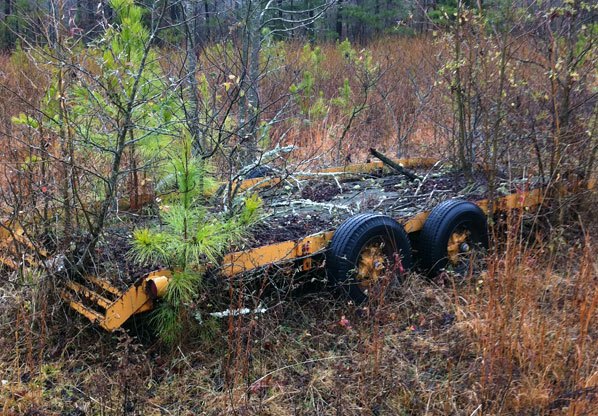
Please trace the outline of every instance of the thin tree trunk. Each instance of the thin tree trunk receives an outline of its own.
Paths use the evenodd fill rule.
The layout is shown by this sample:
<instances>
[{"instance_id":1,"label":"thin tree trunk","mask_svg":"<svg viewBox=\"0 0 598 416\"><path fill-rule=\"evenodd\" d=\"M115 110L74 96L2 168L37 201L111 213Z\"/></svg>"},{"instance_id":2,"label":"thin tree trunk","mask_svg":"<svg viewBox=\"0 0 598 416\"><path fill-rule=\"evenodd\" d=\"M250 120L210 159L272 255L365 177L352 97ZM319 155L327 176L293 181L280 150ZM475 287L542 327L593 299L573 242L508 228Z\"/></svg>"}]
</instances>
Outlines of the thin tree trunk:
<instances>
[{"instance_id":1,"label":"thin tree trunk","mask_svg":"<svg viewBox=\"0 0 598 416\"><path fill-rule=\"evenodd\" d=\"M105 181L107 189L105 198L101 205L97 218L96 224L90 230L91 238L82 255L77 261L75 268L75 272L82 272L90 259L97 245L115 197L117 196L118 185L121 174L122 166L122 161L127 145L127 138L133 126L133 113L137 100L137 96L142 80L142 75L145 69L153 41L155 33L153 33L145 46L144 53L137 71L132 89L123 112L121 122L119 123L120 129L116 138L116 145L114 149L111 170L108 179ZM164 16L165 7L160 15L160 19Z\"/></svg>"},{"instance_id":2,"label":"thin tree trunk","mask_svg":"<svg viewBox=\"0 0 598 416\"><path fill-rule=\"evenodd\" d=\"M68 116L68 110L66 106L66 64L62 59L58 68L57 81L57 85L59 97L58 114L60 122L59 137L60 135L60 152L62 164L62 175L60 187L62 195L63 223L63 238L62 242L63 250L71 242L73 234L72 191L71 186L74 160L72 160L73 154L73 147ZM59 19L63 12L64 8L63 2L59 1L56 5L56 9L52 19L54 40L54 49L60 57L63 54L62 45L63 40L60 31L60 24Z\"/></svg>"},{"instance_id":3,"label":"thin tree trunk","mask_svg":"<svg viewBox=\"0 0 598 416\"><path fill-rule=\"evenodd\" d=\"M255 128L257 124L257 114L259 103L258 84L260 41L259 26L259 10L256 10L257 1L250 1L247 6L245 32L243 33L242 52L242 57L243 73L241 77L241 94L239 100L239 133L241 144L241 161L243 165L247 165L256 159L258 151L257 137L255 137Z\"/></svg>"},{"instance_id":4,"label":"thin tree trunk","mask_svg":"<svg viewBox=\"0 0 598 416\"><path fill-rule=\"evenodd\" d=\"M498 159L498 150L500 131L503 115L503 110L504 100L503 96L505 88L508 52L508 48L507 44L508 40L506 36L503 36L502 40L502 47L500 52L499 85L497 95L496 112L492 130L491 146L490 151L491 163L489 177L489 197L490 205L489 212L493 212L494 201L496 186L496 175Z\"/></svg>"},{"instance_id":5,"label":"thin tree trunk","mask_svg":"<svg viewBox=\"0 0 598 416\"><path fill-rule=\"evenodd\" d=\"M336 18L336 32L339 40L343 40L343 0L339 0L338 3Z\"/></svg>"},{"instance_id":6,"label":"thin tree trunk","mask_svg":"<svg viewBox=\"0 0 598 416\"><path fill-rule=\"evenodd\" d=\"M461 48L461 28L460 17L461 9L459 8L456 24L455 33L455 44L454 48L456 65L454 85L454 89L456 104L458 128L457 137L457 146L459 165L468 176L471 170L471 165L468 159L468 132L466 118L465 98L463 82L460 65L462 57Z\"/></svg>"},{"instance_id":7,"label":"thin tree trunk","mask_svg":"<svg viewBox=\"0 0 598 416\"><path fill-rule=\"evenodd\" d=\"M192 147L195 155L201 155L206 149L206 143L203 143L199 124L199 90L196 76L198 61L197 55L198 29L198 11L195 6L196 2L192 0L186 0L184 4L185 8L185 23L186 46L185 52L186 54L186 74L188 89L187 100L188 104L187 113L187 124L192 140Z\"/></svg>"},{"instance_id":8,"label":"thin tree trunk","mask_svg":"<svg viewBox=\"0 0 598 416\"><path fill-rule=\"evenodd\" d=\"M211 39L210 19L209 4L208 0L204 0L204 20L205 34L205 38L204 36L205 41L209 42Z\"/></svg>"}]
</instances>

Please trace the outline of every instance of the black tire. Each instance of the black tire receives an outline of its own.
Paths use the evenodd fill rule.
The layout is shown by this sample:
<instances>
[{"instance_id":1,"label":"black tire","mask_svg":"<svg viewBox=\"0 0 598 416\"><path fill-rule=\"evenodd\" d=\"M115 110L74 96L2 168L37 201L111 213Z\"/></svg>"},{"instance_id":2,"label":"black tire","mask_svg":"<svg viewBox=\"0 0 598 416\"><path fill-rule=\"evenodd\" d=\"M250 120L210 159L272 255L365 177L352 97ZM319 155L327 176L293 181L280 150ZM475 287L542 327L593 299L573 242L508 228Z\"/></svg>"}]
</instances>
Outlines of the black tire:
<instances>
[{"instance_id":1,"label":"black tire","mask_svg":"<svg viewBox=\"0 0 598 416\"><path fill-rule=\"evenodd\" d=\"M365 213L356 215L346 220L336 231L333 236L329 252L326 259L326 271L330 283L339 288L352 300L357 304L363 303L368 297L367 291L360 286L356 277L356 269L363 249L379 241L385 260L384 269L389 270L399 277L401 271L409 270L412 265L411 247L407 234L402 226L392 218L379 214Z\"/></svg>"},{"instance_id":2,"label":"black tire","mask_svg":"<svg viewBox=\"0 0 598 416\"><path fill-rule=\"evenodd\" d=\"M270 176L274 173L274 171L270 166L266 165L261 165L253 168L248 171L244 176L245 179L252 179Z\"/></svg>"},{"instance_id":3,"label":"black tire","mask_svg":"<svg viewBox=\"0 0 598 416\"><path fill-rule=\"evenodd\" d=\"M426 220L418 240L419 256L424 270L431 276L435 276L449 264L448 245L452 235L459 232L466 233L467 239L464 250L470 251L488 248L488 236L486 216L482 210L474 203L456 199L442 202L434 208ZM464 267L469 267L469 263L464 263L457 272L461 273L465 272Z\"/></svg>"}]
</instances>

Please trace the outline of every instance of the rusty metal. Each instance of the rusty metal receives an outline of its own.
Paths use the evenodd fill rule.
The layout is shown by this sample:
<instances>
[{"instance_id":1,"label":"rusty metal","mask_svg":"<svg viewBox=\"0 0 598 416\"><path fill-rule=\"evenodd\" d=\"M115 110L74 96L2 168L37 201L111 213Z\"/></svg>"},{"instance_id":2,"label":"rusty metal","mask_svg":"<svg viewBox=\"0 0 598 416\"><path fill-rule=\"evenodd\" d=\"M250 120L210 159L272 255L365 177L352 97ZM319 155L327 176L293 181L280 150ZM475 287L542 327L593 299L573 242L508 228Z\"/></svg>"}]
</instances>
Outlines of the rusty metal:
<instances>
[{"instance_id":1,"label":"rusty metal","mask_svg":"<svg viewBox=\"0 0 598 416\"><path fill-rule=\"evenodd\" d=\"M469 232L465 231L452 233L449 239L447 247L447 252L449 260L451 264L455 265L459 263L459 257L463 252L462 248L464 243L466 243L469 237Z\"/></svg>"}]
</instances>

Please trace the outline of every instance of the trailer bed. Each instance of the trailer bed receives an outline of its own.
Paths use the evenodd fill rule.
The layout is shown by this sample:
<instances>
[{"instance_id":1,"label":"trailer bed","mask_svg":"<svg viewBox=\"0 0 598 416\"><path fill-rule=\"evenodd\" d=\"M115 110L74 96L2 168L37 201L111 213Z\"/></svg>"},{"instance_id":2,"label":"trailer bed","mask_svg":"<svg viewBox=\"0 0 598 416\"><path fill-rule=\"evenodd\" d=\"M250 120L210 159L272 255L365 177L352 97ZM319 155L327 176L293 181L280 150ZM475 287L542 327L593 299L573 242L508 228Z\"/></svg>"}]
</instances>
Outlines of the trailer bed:
<instances>
[{"instance_id":1,"label":"trailer bed","mask_svg":"<svg viewBox=\"0 0 598 416\"><path fill-rule=\"evenodd\" d=\"M343 221L356 214L364 212L374 212L387 215L405 223L412 218L423 218L420 214L428 212L439 203L447 199L458 198L474 201L482 200L487 197L487 180L483 175L477 174L470 178L439 163L426 159L412 159L410 169L422 179L413 181L379 163L369 163L313 173L299 173L284 177L260 178L251 181L263 200L262 219L250 229L249 237L241 243L231 248L218 269L226 276L257 268L267 264L296 259L315 252L326 246L334 231ZM151 271L161 269L167 265L153 264L142 267L133 263L128 256L132 229L120 228L107 230L108 244L100 247L98 266L100 274L119 290L124 290ZM518 185L513 182L509 185L504 179L498 186L498 196L510 194ZM407 226L409 232L414 231L413 226ZM301 247L309 244L308 250Z\"/></svg>"},{"instance_id":2,"label":"trailer bed","mask_svg":"<svg viewBox=\"0 0 598 416\"><path fill-rule=\"evenodd\" d=\"M312 174L298 174L284 178L257 178L238 183L236 188L249 192L253 189L259 191L264 203L264 219L254 227L252 239L230 251L218 265L211 265L210 270L217 275L228 278L247 272L255 272L272 265L290 265L296 270L304 271L323 266L325 262L325 253L337 227L345 220L358 213L371 211L385 214L399 221L408 234L421 230L433 207L444 200L457 197L473 201L485 212L526 208L541 205L544 199L544 188L538 187L532 181L514 182L500 181L494 203L490 206L487 197L487 183L482 175L467 179L434 163L408 160L420 179L410 182L402 175L389 173L382 164L376 162L322 171ZM72 308L109 331L116 329L131 315L152 309L156 298L164 294L172 275L169 270L159 270L141 278L132 284L123 281L122 277L133 277L128 273L104 273L104 280L89 276L83 278L81 284L69 285L62 295ZM425 169L417 166L432 166Z\"/></svg>"},{"instance_id":3,"label":"trailer bed","mask_svg":"<svg viewBox=\"0 0 598 416\"><path fill-rule=\"evenodd\" d=\"M271 188L262 190L260 194L264 202L263 220L252 229L252 236L245 247L250 248L276 243L292 239L298 239L317 232L335 229L345 220L353 215L364 212L375 212L387 215L397 219L411 217L423 211L428 211L442 201L453 198L461 198L474 201L486 198L488 187L486 178L480 173L469 179L460 172L452 171L438 164L428 168L417 168L412 170L423 180L410 181L403 175L387 170L381 170L365 174L358 174L348 177L325 176L311 179L295 179L291 177ZM498 187L499 197L512 192L514 185L502 180Z\"/></svg>"}]
</instances>

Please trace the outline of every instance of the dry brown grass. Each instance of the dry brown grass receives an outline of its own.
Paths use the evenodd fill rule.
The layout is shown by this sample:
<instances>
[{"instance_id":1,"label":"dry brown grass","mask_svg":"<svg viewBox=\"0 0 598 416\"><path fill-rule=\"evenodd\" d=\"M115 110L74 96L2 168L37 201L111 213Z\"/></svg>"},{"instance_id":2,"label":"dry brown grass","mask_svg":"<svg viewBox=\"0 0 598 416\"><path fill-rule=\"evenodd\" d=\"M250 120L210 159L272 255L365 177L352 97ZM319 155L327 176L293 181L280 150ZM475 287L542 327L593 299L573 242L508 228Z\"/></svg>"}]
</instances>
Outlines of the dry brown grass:
<instances>
[{"instance_id":1,"label":"dry brown grass","mask_svg":"<svg viewBox=\"0 0 598 416\"><path fill-rule=\"evenodd\" d=\"M338 141L348 121L348 115L333 107L325 117L307 123L296 125L286 142L298 145L300 149L296 156L300 160L320 155L320 164L343 163L349 155L353 162L366 160L369 156L367 149L375 146L395 155L399 150L402 156L445 157L448 140L446 132L438 122L446 120L448 107L438 104L444 93L433 88L439 66L437 55L441 47L428 38L402 38L382 39L367 46L367 50L379 65L380 79L368 96L367 109L358 115L346 135L340 147ZM359 103L362 86L358 82L359 78L354 68L346 62L336 43L330 43L319 46L325 59L316 75L314 90L328 100L337 97L345 79L349 79L353 93L354 105ZM306 68L300 59L303 44L291 44L286 48L292 74ZM283 123L273 133L285 131L289 126ZM418 95L423 96L430 91L424 102L419 102ZM287 79L282 85L289 84L292 80ZM335 151L340 149L340 158Z\"/></svg>"},{"instance_id":2,"label":"dry brown grass","mask_svg":"<svg viewBox=\"0 0 598 416\"><path fill-rule=\"evenodd\" d=\"M383 302L359 309L320 291L285 297L264 315L219 321L210 338L199 339L171 351L162 349L147 337L139 339L123 334L110 335L65 318L63 309L50 310L28 300L30 288L4 285L2 319L2 347L1 374L6 382L0 394L3 414L75 414L81 410L88 414L193 414L328 415L473 414L505 415L518 414L548 414L591 415L598 402L598 335L595 324L598 303L597 258L591 229L577 239L579 230L550 239L538 232L530 244L515 221L497 253L489 257L487 270L463 280L444 275L430 281L414 273L400 286L391 289Z\"/></svg>"},{"instance_id":3,"label":"dry brown grass","mask_svg":"<svg viewBox=\"0 0 598 416\"><path fill-rule=\"evenodd\" d=\"M597 316L598 296L598 273L597 252L588 230L581 239L572 239L570 235L543 237L528 247L527 241L518 235L516 222L510 231L510 237L500 247L500 252L491 256L487 271L476 277L478 284L472 287L456 302L459 325L466 327L475 346L480 365L478 370L480 399L495 414L546 414L555 411L571 414L590 414L597 404L596 367L598 348L595 320Z\"/></svg>"}]
</instances>

